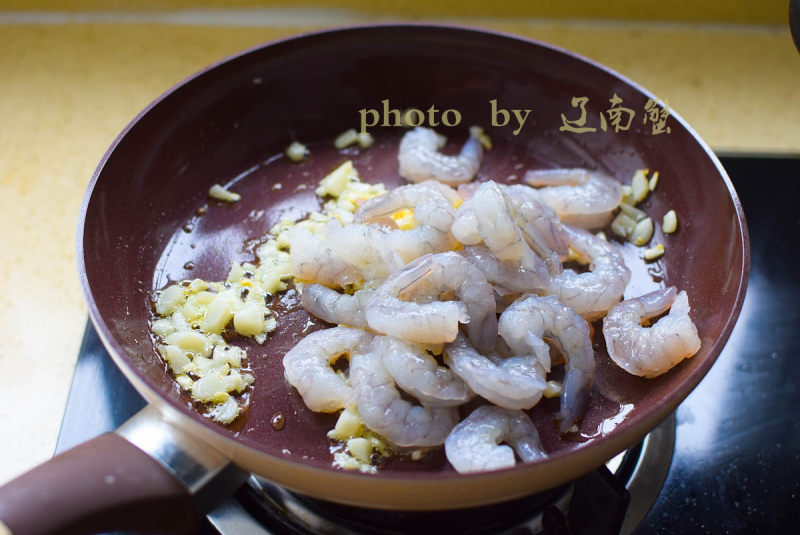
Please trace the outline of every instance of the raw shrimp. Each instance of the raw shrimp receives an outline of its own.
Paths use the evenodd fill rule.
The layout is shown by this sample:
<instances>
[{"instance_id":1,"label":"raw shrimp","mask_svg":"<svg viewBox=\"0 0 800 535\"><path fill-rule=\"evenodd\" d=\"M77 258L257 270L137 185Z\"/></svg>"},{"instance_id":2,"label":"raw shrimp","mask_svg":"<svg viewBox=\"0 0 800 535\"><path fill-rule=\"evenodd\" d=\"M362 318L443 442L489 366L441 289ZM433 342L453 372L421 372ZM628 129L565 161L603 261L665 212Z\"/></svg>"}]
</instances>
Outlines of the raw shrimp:
<instances>
[{"instance_id":1,"label":"raw shrimp","mask_svg":"<svg viewBox=\"0 0 800 535\"><path fill-rule=\"evenodd\" d=\"M353 355L350 364L350 376L356 399L357 409L365 425L395 445L402 447L427 447L442 444L449 433L458 421L459 415L456 407L434 407L414 405L402 398L391 376L384 367L380 353L370 351L366 353Z\"/></svg>"},{"instance_id":2,"label":"raw shrimp","mask_svg":"<svg viewBox=\"0 0 800 535\"><path fill-rule=\"evenodd\" d=\"M455 339L459 323L468 323L467 330L470 341L482 351L488 351L494 346L497 324L495 302L492 288L480 270L456 252L423 255L387 278L366 305L366 318L369 326L379 332L414 342L430 344L449 342ZM440 301L441 297L450 293L455 294L461 301ZM414 298L427 302L413 302L402 300Z\"/></svg>"},{"instance_id":3,"label":"raw shrimp","mask_svg":"<svg viewBox=\"0 0 800 535\"><path fill-rule=\"evenodd\" d=\"M481 185L476 183L459 186L459 193L467 198L459 209L452 228L452 234L464 245L476 245L484 239L474 207L474 203L487 201L498 216L498 222L506 225L509 218L513 219L526 243L540 258L544 259L551 275L557 275L562 271L561 261L567 258L568 250L556 213L546 204L538 200L536 190L528 186L520 185L511 186L496 184L497 188L504 196L505 209L503 209L496 191L487 197L487 191L477 192ZM486 222L484 217L484 233L492 232L490 224ZM478 201L472 199L478 193ZM518 238L515 231L514 238Z\"/></svg>"},{"instance_id":4,"label":"raw shrimp","mask_svg":"<svg viewBox=\"0 0 800 535\"><path fill-rule=\"evenodd\" d=\"M424 254L441 252L453 249L457 242L450 231L456 212L452 202L460 199L453 189L433 181L428 181L418 184L402 186L367 201L361 205L355 215L355 221L369 223L384 220L400 209L413 209L416 226L409 230L396 229L388 232L388 242L390 247L401 256L404 262L409 262Z\"/></svg>"},{"instance_id":5,"label":"raw shrimp","mask_svg":"<svg viewBox=\"0 0 800 535\"><path fill-rule=\"evenodd\" d=\"M387 276L404 265L404 261L391 247L389 240L389 233L380 228L359 224L353 224L343 225L338 219L331 219L326 226L326 243L342 260L356 269L367 282L384 280Z\"/></svg>"},{"instance_id":6,"label":"raw shrimp","mask_svg":"<svg viewBox=\"0 0 800 535\"><path fill-rule=\"evenodd\" d=\"M332 287L341 287L361 281L362 277L357 270L343 260L318 237L313 234L307 229L300 227L293 227L288 233L291 255L291 268L293 276L304 281L315 282Z\"/></svg>"},{"instance_id":7,"label":"raw shrimp","mask_svg":"<svg viewBox=\"0 0 800 535\"><path fill-rule=\"evenodd\" d=\"M422 348L391 336L378 336L372 341L371 350L381 355L384 367L400 388L428 406L454 406L461 405L473 396L467 384L447 368L438 365L435 359Z\"/></svg>"},{"instance_id":8,"label":"raw shrimp","mask_svg":"<svg viewBox=\"0 0 800 535\"><path fill-rule=\"evenodd\" d=\"M458 211L453 231L457 239L466 245L474 245L478 236L491 251L498 260L517 262L527 271L539 272L544 261L531 250L518 225L515 211L498 184L491 180L480 185L471 199L465 202ZM462 231L467 230L472 225L463 225L458 220L464 216L470 220L474 218L477 235L471 228L466 236Z\"/></svg>"},{"instance_id":9,"label":"raw shrimp","mask_svg":"<svg viewBox=\"0 0 800 535\"><path fill-rule=\"evenodd\" d=\"M561 275L551 278L549 287L545 293L557 296L561 302L572 308L587 320L592 321L605 315L609 308L620 300L632 274L625 264L622 255L614 245L583 230L564 225L563 228L569 245L574 249L591 260L590 272L578 273L570 269L565 269Z\"/></svg>"},{"instance_id":10,"label":"raw shrimp","mask_svg":"<svg viewBox=\"0 0 800 535\"><path fill-rule=\"evenodd\" d=\"M560 348L566 359L566 373L562 389L558 419L561 434L565 432L582 417L588 404L595 368L594 354L590 336L588 323L574 311L560 302L554 296L544 297L530 295L519 299L506 309L501 316L498 325L499 334L516 354L534 353L538 356L547 355L546 362L542 364L549 371L550 365L549 352L545 353L541 351L542 338L547 337L555 342Z\"/></svg>"},{"instance_id":11,"label":"raw shrimp","mask_svg":"<svg viewBox=\"0 0 800 535\"><path fill-rule=\"evenodd\" d=\"M332 412L350 406L355 400L354 392L345 379L334 371L330 365L343 355L352 355L367 347L373 336L365 331L343 327L337 327L314 332L307 335L291 349L283 358L284 371L286 380L297 389L307 406L313 411Z\"/></svg>"},{"instance_id":12,"label":"raw shrimp","mask_svg":"<svg viewBox=\"0 0 800 535\"><path fill-rule=\"evenodd\" d=\"M520 184L509 186L501 186L507 198L512 204L515 209L515 218L529 245L547 264L551 274L555 275L561 272L561 261L566 260L569 252L557 214L549 205L539 199L536 189Z\"/></svg>"},{"instance_id":13,"label":"raw shrimp","mask_svg":"<svg viewBox=\"0 0 800 535\"><path fill-rule=\"evenodd\" d=\"M555 210L562 222L587 229L602 227L610 221L623 196L622 185L612 178L600 172L577 168L570 169L555 169L528 171L524 178L527 183L534 186L546 186L538 190L541 199Z\"/></svg>"},{"instance_id":14,"label":"raw shrimp","mask_svg":"<svg viewBox=\"0 0 800 535\"><path fill-rule=\"evenodd\" d=\"M479 140L471 135L464 145L459 155L455 156L447 156L439 152L446 142L446 138L427 128L417 127L403 135L398 152L399 174L410 182L422 182L428 180L435 180L452 185L471 181L476 174L480 166L482 155L482 148Z\"/></svg>"},{"instance_id":15,"label":"raw shrimp","mask_svg":"<svg viewBox=\"0 0 800 535\"><path fill-rule=\"evenodd\" d=\"M646 294L639 297L623 301L612 307L603 321L603 330L609 355L614 362L631 374L647 377L654 377L664 373L684 359L693 356L699 349L701 344L696 327L689 316L690 308L686 291L677 292L676 288L670 287ZM642 323L665 312L669 310L668 314L649 327L644 327Z\"/></svg>"},{"instance_id":16,"label":"raw shrimp","mask_svg":"<svg viewBox=\"0 0 800 535\"><path fill-rule=\"evenodd\" d=\"M505 409L491 406L481 406L476 409L453 429L445 441L445 451L447 459L459 473L489 471L515 466L514 450L523 462L530 462L546 457L538 432L529 417L522 411ZM507 442L511 447L500 444Z\"/></svg>"},{"instance_id":17,"label":"raw shrimp","mask_svg":"<svg viewBox=\"0 0 800 535\"><path fill-rule=\"evenodd\" d=\"M536 264L536 271L528 269L516 262L510 261L502 261L496 258L489 249L481 245L466 246L462 254L481 270L487 279L493 286L496 293L501 296L514 295L531 292L542 291L549 286L549 275L547 267L544 263Z\"/></svg>"},{"instance_id":18,"label":"raw shrimp","mask_svg":"<svg viewBox=\"0 0 800 535\"><path fill-rule=\"evenodd\" d=\"M330 323L348 326L363 329L367 328L365 313L366 303L373 291L369 289L356 291L353 295L343 294L320 284L305 284L302 290L302 302L304 309L314 316Z\"/></svg>"},{"instance_id":19,"label":"raw shrimp","mask_svg":"<svg viewBox=\"0 0 800 535\"><path fill-rule=\"evenodd\" d=\"M462 203L457 210L456 217L451 228L451 232L458 241L465 245L476 245L481 243L482 239L479 231L477 218L473 209L472 199L470 198Z\"/></svg>"},{"instance_id":20,"label":"raw shrimp","mask_svg":"<svg viewBox=\"0 0 800 535\"><path fill-rule=\"evenodd\" d=\"M546 386L544 369L536 356L525 354L504 358L495 353L485 356L472 347L462 335L458 335L455 341L445 348L445 361L452 370L468 384L470 388L482 397L497 405L511 409L524 409L531 408L539 402ZM546 344L542 343L544 351L548 350Z\"/></svg>"}]
</instances>

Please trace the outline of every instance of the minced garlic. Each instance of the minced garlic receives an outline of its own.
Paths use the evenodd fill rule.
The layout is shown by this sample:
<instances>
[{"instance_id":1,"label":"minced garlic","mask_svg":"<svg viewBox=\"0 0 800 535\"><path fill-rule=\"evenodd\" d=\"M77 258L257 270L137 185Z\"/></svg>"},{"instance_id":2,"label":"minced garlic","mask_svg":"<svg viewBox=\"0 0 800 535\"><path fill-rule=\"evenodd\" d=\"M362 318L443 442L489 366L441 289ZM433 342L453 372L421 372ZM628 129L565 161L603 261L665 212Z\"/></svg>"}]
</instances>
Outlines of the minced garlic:
<instances>
[{"instance_id":1,"label":"minced garlic","mask_svg":"<svg viewBox=\"0 0 800 535\"><path fill-rule=\"evenodd\" d=\"M218 184L214 184L209 191L209 196L217 200L225 202L237 202L242 198L239 194L228 190L222 186Z\"/></svg>"},{"instance_id":2,"label":"minced garlic","mask_svg":"<svg viewBox=\"0 0 800 535\"><path fill-rule=\"evenodd\" d=\"M303 160L310 153L307 147L303 144L299 142L295 141L289 145L285 152L285 153L290 160L294 162L299 162Z\"/></svg>"},{"instance_id":3,"label":"minced garlic","mask_svg":"<svg viewBox=\"0 0 800 535\"><path fill-rule=\"evenodd\" d=\"M675 210L670 210L664 215L662 223L662 231L667 234L674 233L677 229L677 216Z\"/></svg>"}]
</instances>

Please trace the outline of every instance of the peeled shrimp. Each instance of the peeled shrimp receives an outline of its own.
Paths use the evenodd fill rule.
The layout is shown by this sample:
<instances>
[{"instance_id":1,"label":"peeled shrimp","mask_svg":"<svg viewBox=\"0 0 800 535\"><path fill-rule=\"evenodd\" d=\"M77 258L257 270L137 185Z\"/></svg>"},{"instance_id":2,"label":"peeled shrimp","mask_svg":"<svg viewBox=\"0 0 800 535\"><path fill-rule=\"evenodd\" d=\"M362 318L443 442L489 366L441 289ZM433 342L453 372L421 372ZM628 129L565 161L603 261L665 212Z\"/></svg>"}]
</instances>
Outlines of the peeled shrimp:
<instances>
[{"instance_id":1,"label":"peeled shrimp","mask_svg":"<svg viewBox=\"0 0 800 535\"><path fill-rule=\"evenodd\" d=\"M473 344L481 350L488 351L494 346L497 324L495 302L492 288L480 270L456 252L423 255L391 275L378 287L366 307L366 318L369 326L376 331L410 341L427 344L445 343L454 340L458 332L458 323L467 323L467 333ZM441 297L449 293L459 297L460 301L440 301ZM420 302L404 301L416 298Z\"/></svg>"},{"instance_id":2,"label":"peeled shrimp","mask_svg":"<svg viewBox=\"0 0 800 535\"><path fill-rule=\"evenodd\" d=\"M524 178L527 183L534 186L546 186L538 190L541 199L555 210L562 222L587 229L602 227L610 221L623 196L621 183L600 172L577 168L572 169L555 169L528 171Z\"/></svg>"},{"instance_id":3,"label":"peeled shrimp","mask_svg":"<svg viewBox=\"0 0 800 535\"><path fill-rule=\"evenodd\" d=\"M583 416L587 407L595 369L594 353L590 336L588 323L574 311L560 302L554 296L544 297L530 295L519 299L506 309L500 317L498 328L500 334L512 350L519 355L532 353L542 356L542 338L547 337L557 344L566 358L566 374L562 389L560 410L558 417L560 424L560 432L564 433ZM550 365L548 352L544 367L549 371Z\"/></svg>"},{"instance_id":4,"label":"peeled shrimp","mask_svg":"<svg viewBox=\"0 0 800 535\"><path fill-rule=\"evenodd\" d=\"M531 250L518 224L513 208L498 184L489 180L479 186L472 197L459 208L453 228L453 232L457 239L466 245L473 245L482 240L496 258L502 261L518 262L523 269L538 273L543 265L547 267L543 260ZM468 224L464 224L461 218L467 218ZM474 220L474 229L471 228Z\"/></svg>"},{"instance_id":5,"label":"peeled shrimp","mask_svg":"<svg viewBox=\"0 0 800 535\"><path fill-rule=\"evenodd\" d=\"M509 219L513 219L520 232L512 231L515 241L520 235L525 242L538 256L544 260L551 274L556 275L562 271L561 261L567 257L568 249L555 211L537 198L536 190L528 186L520 185L509 186L495 183L496 189L503 193L505 203L501 204L497 191L478 191L482 185L473 183L459 186L459 193L467 199L459 208L451 232L464 245L475 245L484 240L482 233L493 233L492 226L506 228ZM484 228L480 228L474 205L481 202L488 202L489 210L483 210ZM499 219L493 225L485 220L493 210ZM477 193L478 201L472 201Z\"/></svg>"},{"instance_id":6,"label":"peeled shrimp","mask_svg":"<svg viewBox=\"0 0 800 535\"><path fill-rule=\"evenodd\" d=\"M537 264L535 270L527 269L515 261L502 261L496 258L489 249L481 245L466 246L462 254L481 270L487 279L493 286L496 293L501 296L514 295L531 292L542 291L549 286L549 273L546 265L542 263Z\"/></svg>"},{"instance_id":7,"label":"peeled shrimp","mask_svg":"<svg viewBox=\"0 0 800 535\"><path fill-rule=\"evenodd\" d=\"M400 388L420 401L432 406L456 406L464 403L472 397L472 393L466 383L447 368L438 365L435 359L420 347L389 336L379 336L374 339L371 345L371 350L381 355L384 367Z\"/></svg>"},{"instance_id":8,"label":"peeled shrimp","mask_svg":"<svg viewBox=\"0 0 800 535\"><path fill-rule=\"evenodd\" d=\"M326 226L326 243L335 252L337 256L357 270L365 281L382 281L390 274L400 268L406 262L390 247L388 233L379 228L360 224L353 224L343 225L338 219L331 219Z\"/></svg>"},{"instance_id":9,"label":"peeled shrimp","mask_svg":"<svg viewBox=\"0 0 800 535\"><path fill-rule=\"evenodd\" d=\"M459 155L455 156L447 156L439 152L446 142L446 138L427 128L417 127L403 135L398 154L399 174L410 182L422 182L428 180L436 180L450 185L463 183L471 181L476 174L480 166L482 155L482 148L478 139L472 136L465 143Z\"/></svg>"},{"instance_id":10,"label":"peeled shrimp","mask_svg":"<svg viewBox=\"0 0 800 535\"><path fill-rule=\"evenodd\" d=\"M343 294L320 284L305 284L302 290L302 302L304 309L314 316L330 323L364 329L368 328L365 316L365 309L366 303L373 291L368 289L356 291L353 295Z\"/></svg>"},{"instance_id":11,"label":"peeled shrimp","mask_svg":"<svg viewBox=\"0 0 800 535\"><path fill-rule=\"evenodd\" d=\"M355 221L368 223L383 220L400 209L413 209L416 226L409 230L396 229L388 232L389 246L402 257L404 262L409 262L424 254L441 252L451 250L457 243L450 231L456 212L452 202L459 199L455 191L445 185L431 180L418 184L402 186L367 201L361 205L355 215Z\"/></svg>"},{"instance_id":12,"label":"peeled shrimp","mask_svg":"<svg viewBox=\"0 0 800 535\"><path fill-rule=\"evenodd\" d=\"M563 229L568 242L571 247L591 260L590 272L578 273L570 269L565 269L563 273L551 279L546 294L557 296L560 301L573 309L586 319L592 321L605 315L609 308L620 300L632 274L625 264L622 255L616 247L602 239L582 230L564 225Z\"/></svg>"},{"instance_id":13,"label":"peeled shrimp","mask_svg":"<svg viewBox=\"0 0 800 535\"><path fill-rule=\"evenodd\" d=\"M646 294L639 297L623 301L612 307L603 321L603 330L609 355L614 362L631 374L647 377L654 377L664 373L684 359L693 356L699 349L701 344L696 327L689 316L690 309L687 292L678 292L673 286ZM649 327L644 327L642 323L663 313L668 310L668 314Z\"/></svg>"},{"instance_id":14,"label":"peeled shrimp","mask_svg":"<svg viewBox=\"0 0 800 535\"><path fill-rule=\"evenodd\" d=\"M342 287L360 281L362 277L357 270L343 260L318 237L313 234L307 229L300 227L293 227L288 233L291 255L291 268L293 276L305 281L320 283L332 287Z\"/></svg>"},{"instance_id":15,"label":"peeled shrimp","mask_svg":"<svg viewBox=\"0 0 800 535\"><path fill-rule=\"evenodd\" d=\"M540 199L536 190L528 186L519 184L501 187L515 210L515 218L529 245L547 264L551 274L555 275L561 273L561 261L566 259L568 255L568 249L557 214L552 208Z\"/></svg>"},{"instance_id":16,"label":"peeled shrimp","mask_svg":"<svg viewBox=\"0 0 800 535\"><path fill-rule=\"evenodd\" d=\"M342 327L337 327L314 332L307 335L291 349L283 358L284 371L286 380L297 389L307 406L314 411L333 412L351 405L355 400L354 392L344 379L331 368L331 364L344 354L350 356L366 347L373 335L361 330Z\"/></svg>"},{"instance_id":17,"label":"peeled shrimp","mask_svg":"<svg viewBox=\"0 0 800 535\"><path fill-rule=\"evenodd\" d=\"M546 456L538 432L528 416L523 411L511 410L490 406L480 406L452 430L445 442L445 451L447 459L459 473L489 471L515 466L514 450L523 462L531 462ZM507 442L510 446L500 444Z\"/></svg>"},{"instance_id":18,"label":"peeled shrimp","mask_svg":"<svg viewBox=\"0 0 800 535\"><path fill-rule=\"evenodd\" d=\"M380 353L370 351L366 353L353 355L350 364L350 376L356 398L357 409L365 425L395 445L402 447L420 446L425 447L442 444L459 419L458 410L454 407L435 407L414 405L402 398L391 376L384 367Z\"/></svg>"},{"instance_id":19,"label":"peeled shrimp","mask_svg":"<svg viewBox=\"0 0 800 535\"><path fill-rule=\"evenodd\" d=\"M524 409L531 408L539 402L546 386L544 369L536 356L525 354L504 358L497 354L485 356L472 347L463 336L459 335L445 350L445 361L455 374L465 381L474 392L495 404L510 409Z\"/></svg>"}]
</instances>

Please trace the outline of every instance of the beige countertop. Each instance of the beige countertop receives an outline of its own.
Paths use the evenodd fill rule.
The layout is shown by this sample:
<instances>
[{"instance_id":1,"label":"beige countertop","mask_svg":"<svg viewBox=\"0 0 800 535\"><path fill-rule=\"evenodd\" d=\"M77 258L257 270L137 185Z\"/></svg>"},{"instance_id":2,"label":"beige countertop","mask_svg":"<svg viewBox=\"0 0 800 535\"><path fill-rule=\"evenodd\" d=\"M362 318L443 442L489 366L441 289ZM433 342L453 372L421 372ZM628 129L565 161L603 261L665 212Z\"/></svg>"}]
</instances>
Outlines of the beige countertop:
<instances>
[{"instance_id":1,"label":"beige countertop","mask_svg":"<svg viewBox=\"0 0 800 535\"><path fill-rule=\"evenodd\" d=\"M282 36L318 27L370 20L377 16L322 12L225 12L160 12L119 15L68 13L25 14L0 11L0 184L0 241L2 248L0 267L0 392L4 401L0 406L0 484L52 455L86 317L75 268L75 231L82 194L103 152L126 123L156 96L192 72L231 53ZM715 150L726 152L800 154L800 58L785 27L768 25L607 22L510 19L459 19L455 21L525 35L568 48L607 65L668 100L673 109L687 119Z\"/></svg>"}]
</instances>

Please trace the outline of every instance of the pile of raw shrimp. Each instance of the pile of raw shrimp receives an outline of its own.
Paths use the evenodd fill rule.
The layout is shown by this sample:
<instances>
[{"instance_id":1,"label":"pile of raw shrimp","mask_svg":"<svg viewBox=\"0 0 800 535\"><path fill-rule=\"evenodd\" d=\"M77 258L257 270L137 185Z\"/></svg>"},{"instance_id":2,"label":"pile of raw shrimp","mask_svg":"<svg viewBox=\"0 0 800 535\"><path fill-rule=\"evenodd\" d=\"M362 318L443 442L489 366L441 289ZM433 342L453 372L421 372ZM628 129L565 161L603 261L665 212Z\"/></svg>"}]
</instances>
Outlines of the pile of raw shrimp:
<instances>
[{"instance_id":1,"label":"pile of raw shrimp","mask_svg":"<svg viewBox=\"0 0 800 535\"><path fill-rule=\"evenodd\" d=\"M630 373L647 377L661 374L699 349L700 341L689 315L688 296L672 287L621 302L631 275L615 245L587 231L608 224L623 196L621 183L600 173L581 169L528 171L524 178L529 185L503 185L493 181L473 182L483 155L478 139L471 136L458 156L440 153L445 140L431 129L417 128L403 136L398 152L399 174L411 183L361 203L349 225L332 218L322 239L300 228L289 236L293 276L302 281L302 304L310 314L339 326L309 334L284 356L285 375L312 411L356 410L366 427L398 449L444 446L447 458L458 472L491 470L515 465L514 451L524 463L546 456L537 432L525 411L538 403L550 385L546 379L551 369L551 345L563 356L565 375L560 385L560 408L555 418L560 433L575 432L588 404L595 368L589 322L601 319L610 358ZM487 401L460 422L458 406L478 395ZM391 216L402 210L413 210L413 228L399 229ZM589 263L589 270L579 273L563 266L571 252ZM348 374L337 373L331 365L343 355L350 357ZM642 323L669 310L668 314L646 328Z\"/></svg>"}]
</instances>

